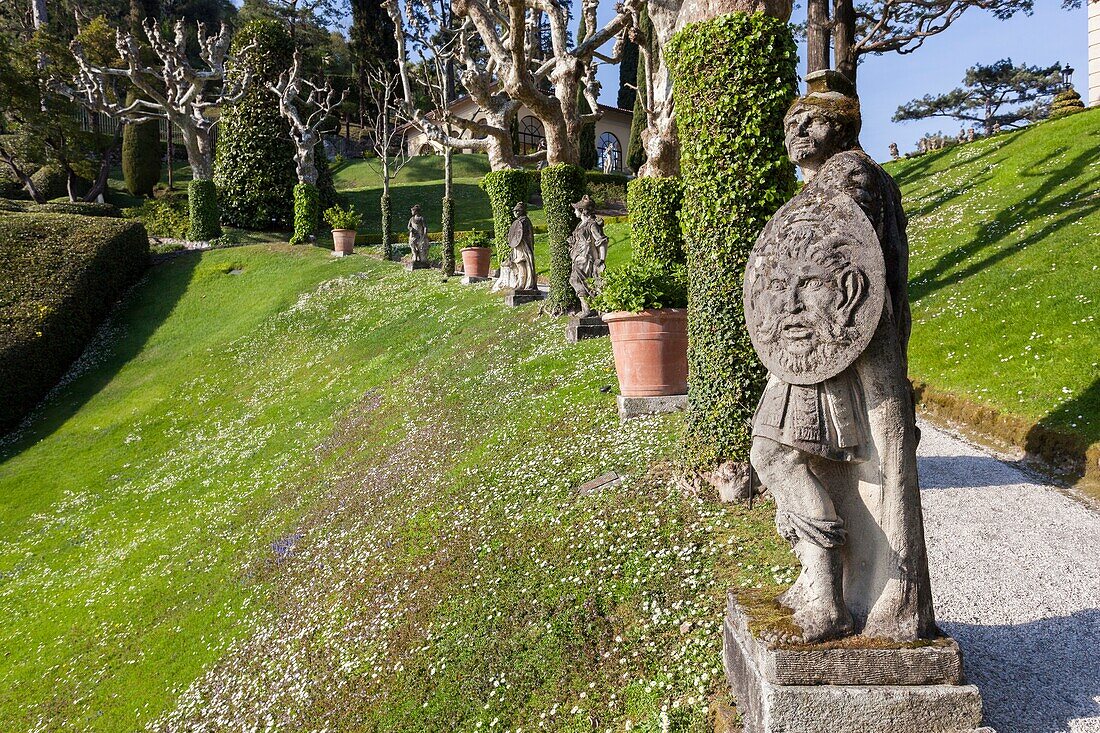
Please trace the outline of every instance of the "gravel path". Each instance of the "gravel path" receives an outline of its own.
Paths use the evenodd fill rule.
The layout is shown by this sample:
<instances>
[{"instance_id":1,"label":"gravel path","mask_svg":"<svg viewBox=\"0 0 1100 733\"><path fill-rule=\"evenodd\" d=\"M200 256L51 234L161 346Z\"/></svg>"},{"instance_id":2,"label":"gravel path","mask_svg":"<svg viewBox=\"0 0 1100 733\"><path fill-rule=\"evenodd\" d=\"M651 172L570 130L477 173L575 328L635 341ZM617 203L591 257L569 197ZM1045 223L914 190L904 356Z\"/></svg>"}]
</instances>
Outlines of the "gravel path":
<instances>
[{"instance_id":1,"label":"gravel path","mask_svg":"<svg viewBox=\"0 0 1100 733\"><path fill-rule=\"evenodd\" d=\"M922 422L919 466L936 612L942 628L957 639L964 650L964 667L969 681L979 686L985 702L986 722L1000 733L1100 733L1100 511L1072 498L946 432Z\"/></svg>"}]
</instances>

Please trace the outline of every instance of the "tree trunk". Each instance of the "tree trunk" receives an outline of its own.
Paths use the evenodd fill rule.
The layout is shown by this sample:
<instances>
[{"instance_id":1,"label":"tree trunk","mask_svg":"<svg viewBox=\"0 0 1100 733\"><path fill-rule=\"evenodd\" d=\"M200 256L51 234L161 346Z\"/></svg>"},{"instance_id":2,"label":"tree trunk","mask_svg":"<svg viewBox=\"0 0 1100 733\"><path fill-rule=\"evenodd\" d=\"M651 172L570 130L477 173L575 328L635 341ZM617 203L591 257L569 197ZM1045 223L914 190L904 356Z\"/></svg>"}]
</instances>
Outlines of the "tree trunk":
<instances>
[{"instance_id":1,"label":"tree trunk","mask_svg":"<svg viewBox=\"0 0 1100 733\"><path fill-rule=\"evenodd\" d=\"M830 52L831 30L829 0L808 0L807 17L807 73L823 70L831 69Z\"/></svg>"},{"instance_id":2,"label":"tree trunk","mask_svg":"<svg viewBox=\"0 0 1100 733\"><path fill-rule=\"evenodd\" d=\"M834 0L834 16L833 33L835 64L835 69L845 76L855 86L857 82L857 64L858 60L855 49L856 13L855 15L853 0Z\"/></svg>"}]
</instances>

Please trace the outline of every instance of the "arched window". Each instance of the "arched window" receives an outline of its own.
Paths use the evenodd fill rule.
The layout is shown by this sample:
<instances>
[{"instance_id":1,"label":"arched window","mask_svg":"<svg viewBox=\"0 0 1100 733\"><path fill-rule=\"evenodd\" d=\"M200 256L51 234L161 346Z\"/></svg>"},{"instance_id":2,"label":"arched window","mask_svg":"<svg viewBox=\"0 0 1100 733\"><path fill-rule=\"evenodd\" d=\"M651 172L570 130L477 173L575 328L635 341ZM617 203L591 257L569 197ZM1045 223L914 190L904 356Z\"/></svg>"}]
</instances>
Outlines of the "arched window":
<instances>
[{"instance_id":1,"label":"arched window","mask_svg":"<svg viewBox=\"0 0 1100 733\"><path fill-rule=\"evenodd\" d=\"M607 171L622 172L622 167L623 151L620 143L617 137L611 132L605 132L600 135L597 148L598 156L598 165L601 170ZM609 156L611 161L605 161L605 156Z\"/></svg>"},{"instance_id":2,"label":"arched window","mask_svg":"<svg viewBox=\"0 0 1100 733\"><path fill-rule=\"evenodd\" d=\"M420 156L426 156L434 154L436 152L434 146L429 143L425 143L421 145L418 154Z\"/></svg>"},{"instance_id":3,"label":"arched window","mask_svg":"<svg viewBox=\"0 0 1100 733\"><path fill-rule=\"evenodd\" d=\"M528 115L522 118L519 122L519 146L521 154L526 154L533 153L545 147L545 136L542 124L533 116Z\"/></svg>"}]
</instances>

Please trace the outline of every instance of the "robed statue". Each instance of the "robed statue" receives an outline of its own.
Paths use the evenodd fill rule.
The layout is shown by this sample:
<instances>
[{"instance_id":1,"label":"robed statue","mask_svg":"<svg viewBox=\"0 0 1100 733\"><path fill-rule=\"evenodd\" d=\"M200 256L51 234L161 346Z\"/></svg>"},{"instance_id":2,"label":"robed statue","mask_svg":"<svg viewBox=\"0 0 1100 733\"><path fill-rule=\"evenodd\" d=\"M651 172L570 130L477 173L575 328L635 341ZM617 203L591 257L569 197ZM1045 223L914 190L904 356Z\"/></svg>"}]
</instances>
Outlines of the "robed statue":
<instances>
[{"instance_id":1,"label":"robed statue","mask_svg":"<svg viewBox=\"0 0 1100 733\"><path fill-rule=\"evenodd\" d=\"M534 256L534 236L532 224L526 213L526 204L522 202L517 202L513 210L514 220L510 226L507 236L507 240L511 251L511 266L513 270L513 288L518 291L523 290L537 290L537 281Z\"/></svg>"},{"instance_id":2,"label":"robed statue","mask_svg":"<svg viewBox=\"0 0 1100 733\"><path fill-rule=\"evenodd\" d=\"M744 285L746 321L753 344L770 375L753 420L751 465L777 504L777 530L792 544L803 569L792 587L780 597L803 632L799 641L809 643L854 635L912 641L937 635L932 604L916 464L917 433L912 389L907 379L907 351L911 322L907 290L908 246L899 189L889 175L859 147L860 109L850 83L838 72L826 71L808 76L809 94L795 102L785 118L785 141L789 156L802 170L806 186L769 221L749 257Z\"/></svg>"},{"instance_id":3,"label":"robed statue","mask_svg":"<svg viewBox=\"0 0 1100 733\"><path fill-rule=\"evenodd\" d=\"M427 264L430 245L426 222L422 214L420 205L412 205L411 210L411 217L408 222L407 227L409 235L409 244L414 264Z\"/></svg>"},{"instance_id":4,"label":"robed statue","mask_svg":"<svg viewBox=\"0 0 1100 733\"><path fill-rule=\"evenodd\" d=\"M596 215L594 202L586 193L579 202L572 204L579 222L568 239L571 259L571 272L569 281L580 301L580 311L576 314L580 319L592 315L591 300L598 290L605 267L608 243L608 239L603 230L604 224L602 219Z\"/></svg>"}]
</instances>

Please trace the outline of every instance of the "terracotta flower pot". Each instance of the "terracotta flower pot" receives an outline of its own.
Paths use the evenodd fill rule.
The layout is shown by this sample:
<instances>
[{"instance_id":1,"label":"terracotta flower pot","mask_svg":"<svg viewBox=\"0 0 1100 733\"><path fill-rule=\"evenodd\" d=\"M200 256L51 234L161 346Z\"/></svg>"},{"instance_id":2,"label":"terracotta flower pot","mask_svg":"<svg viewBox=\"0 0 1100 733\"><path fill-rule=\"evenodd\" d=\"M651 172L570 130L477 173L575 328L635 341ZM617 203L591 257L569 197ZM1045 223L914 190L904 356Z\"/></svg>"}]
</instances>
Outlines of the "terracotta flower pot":
<instances>
[{"instance_id":1,"label":"terracotta flower pot","mask_svg":"<svg viewBox=\"0 0 1100 733\"><path fill-rule=\"evenodd\" d=\"M352 229L334 229L332 232L335 252L345 254L352 254L354 251L354 246L356 234L356 230Z\"/></svg>"},{"instance_id":2,"label":"terracotta flower pot","mask_svg":"<svg viewBox=\"0 0 1100 733\"><path fill-rule=\"evenodd\" d=\"M602 318L608 324L621 393L627 397L644 397L678 395L687 393L687 310L682 308L662 308L635 313L622 311L604 313Z\"/></svg>"},{"instance_id":3,"label":"terracotta flower pot","mask_svg":"<svg viewBox=\"0 0 1100 733\"><path fill-rule=\"evenodd\" d=\"M490 249L483 247L472 247L461 249L464 275L470 277L488 277L490 265Z\"/></svg>"}]
</instances>

